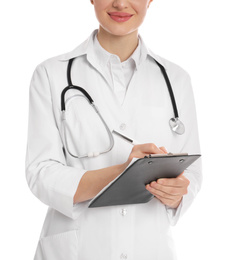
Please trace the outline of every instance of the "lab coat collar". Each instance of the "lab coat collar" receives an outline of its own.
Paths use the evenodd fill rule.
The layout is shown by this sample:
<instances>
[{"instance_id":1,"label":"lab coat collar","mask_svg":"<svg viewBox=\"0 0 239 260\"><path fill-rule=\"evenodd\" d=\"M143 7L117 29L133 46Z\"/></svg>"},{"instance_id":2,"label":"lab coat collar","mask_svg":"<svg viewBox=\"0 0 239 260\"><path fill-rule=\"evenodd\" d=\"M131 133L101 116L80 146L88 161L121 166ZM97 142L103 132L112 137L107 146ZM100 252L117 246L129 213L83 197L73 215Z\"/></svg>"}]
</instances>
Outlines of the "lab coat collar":
<instances>
[{"instance_id":1,"label":"lab coat collar","mask_svg":"<svg viewBox=\"0 0 239 260\"><path fill-rule=\"evenodd\" d=\"M98 29L95 29L88 38L77 47L75 49L68 53L62 55L57 58L61 61L67 61L73 58L80 57L80 56L87 55L87 59L91 62L93 63L93 59L92 58L90 54L89 56L89 51L91 48L93 44L94 35L98 32ZM153 53L146 45L143 40L141 36L139 34L139 38L141 42L141 54L139 60L139 61L136 65L137 70L139 66L148 56L149 56L153 58L165 67L164 60L159 56Z\"/></svg>"},{"instance_id":2,"label":"lab coat collar","mask_svg":"<svg viewBox=\"0 0 239 260\"><path fill-rule=\"evenodd\" d=\"M107 51L101 46L97 38L97 30L95 36L94 34L93 44L88 56L91 56L91 58L96 60L97 62L98 60L99 65L102 66L106 67L110 62L111 64L111 59L116 56L120 64L120 59L118 56ZM122 62L123 63L128 64L133 62L135 65L136 69L139 64L141 53L141 40L139 37L138 45L134 52L133 53L126 61Z\"/></svg>"}]
</instances>

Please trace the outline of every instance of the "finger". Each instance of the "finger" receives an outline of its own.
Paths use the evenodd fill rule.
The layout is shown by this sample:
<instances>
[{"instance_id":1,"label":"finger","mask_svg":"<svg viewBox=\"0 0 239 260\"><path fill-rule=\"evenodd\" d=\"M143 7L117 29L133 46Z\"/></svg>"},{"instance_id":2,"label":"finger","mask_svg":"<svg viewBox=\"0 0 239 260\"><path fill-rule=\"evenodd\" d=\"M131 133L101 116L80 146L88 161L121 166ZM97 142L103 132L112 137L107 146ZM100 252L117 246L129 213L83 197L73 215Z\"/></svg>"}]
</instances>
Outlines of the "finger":
<instances>
[{"instance_id":1,"label":"finger","mask_svg":"<svg viewBox=\"0 0 239 260\"><path fill-rule=\"evenodd\" d=\"M181 187L165 186L161 185L156 182L152 182L151 184L150 182L150 187L151 187L156 190L161 192L162 193L163 193L173 196L183 195L187 193L187 187L185 186Z\"/></svg>"},{"instance_id":2,"label":"finger","mask_svg":"<svg viewBox=\"0 0 239 260\"><path fill-rule=\"evenodd\" d=\"M179 187L182 187L187 186L191 183L190 182L184 175L180 174L177 178L165 178L159 179L158 178L157 183L164 186Z\"/></svg>"},{"instance_id":3,"label":"finger","mask_svg":"<svg viewBox=\"0 0 239 260\"><path fill-rule=\"evenodd\" d=\"M159 152L156 154L166 154L163 150L159 149Z\"/></svg>"},{"instance_id":4,"label":"finger","mask_svg":"<svg viewBox=\"0 0 239 260\"><path fill-rule=\"evenodd\" d=\"M165 147L159 147L160 150L163 151L164 154L167 154L168 152Z\"/></svg>"},{"instance_id":5,"label":"finger","mask_svg":"<svg viewBox=\"0 0 239 260\"><path fill-rule=\"evenodd\" d=\"M166 199L173 200L175 199L176 195L171 195L164 192L160 190L159 190L152 188L150 185L145 188L149 191L149 192L155 196L159 196Z\"/></svg>"},{"instance_id":6,"label":"finger","mask_svg":"<svg viewBox=\"0 0 239 260\"><path fill-rule=\"evenodd\" d=\"M181 200L181 199L183 195L171 195L163 192L159 190L153 189L155 188L150 187L150 185L147 185L146 188L151 194L158 198L162 201L169 203L170 201L170 203L174 203L180 200Z\"/></svg>"},{"instance_id":7,"label":"finger","mask_svg":"<svg viewBox=\"0 0 239 260\"><path fill-rule=\"evenodd\" d=\"M141 158L145 156L146 155L153 154L157 154L161 152L161 151L155 144L151 143L147 143L145 144L135 145L132 150L131 155L136 158Z\"/></svg>"},{"instance_id":8,"label":"finger","mask_svg":"<svg viewBox=\"0 0 239 260\"><path fill-rule=\"evenodd\" d=\"M184 172L183 170L183 172L176 177L177 178L181 178L179 177L183 176Z\"/></svg>"}]
</instances>

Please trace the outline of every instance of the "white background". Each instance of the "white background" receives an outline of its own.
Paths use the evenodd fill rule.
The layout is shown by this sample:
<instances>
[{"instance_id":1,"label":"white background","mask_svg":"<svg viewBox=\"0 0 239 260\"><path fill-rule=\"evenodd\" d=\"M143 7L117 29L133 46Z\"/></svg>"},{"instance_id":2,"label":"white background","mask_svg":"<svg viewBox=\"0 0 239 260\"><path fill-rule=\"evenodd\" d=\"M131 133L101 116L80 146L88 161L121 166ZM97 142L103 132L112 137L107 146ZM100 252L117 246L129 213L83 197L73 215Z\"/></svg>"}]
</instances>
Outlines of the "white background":
<instances>
[{"instance_id":1,"label":"white background","mask_svg":"<svg viewBox=\"0 0 239 260\"><path fill-rule=\"evenodd\" d=\"M238 126L238 99L239 75L238 70L239 50L239 32L238 0L202 0L198 1L186 0L154 0L150 7L145 22L139 31L147 45L156 53L178 64L188 71L192 79L197 108L202 151L204 180L202 189L194 204L173 229L179 260L239 259L238 244L239 223L238 192L239 173L238 168ZM47 208L31 194L25 179L24 167L27 131L29 83L34 69L41 62L50 57L70 51L87 38L98 25L90 0L20 0L22 1L11 0L2 2L0 20L1 32L1 59L1 97L0 101L1 111L1 187L0 191L1 205L1 241L0 259L20 259L29 260L33 258Z\"/></svg>"}]
</instances>

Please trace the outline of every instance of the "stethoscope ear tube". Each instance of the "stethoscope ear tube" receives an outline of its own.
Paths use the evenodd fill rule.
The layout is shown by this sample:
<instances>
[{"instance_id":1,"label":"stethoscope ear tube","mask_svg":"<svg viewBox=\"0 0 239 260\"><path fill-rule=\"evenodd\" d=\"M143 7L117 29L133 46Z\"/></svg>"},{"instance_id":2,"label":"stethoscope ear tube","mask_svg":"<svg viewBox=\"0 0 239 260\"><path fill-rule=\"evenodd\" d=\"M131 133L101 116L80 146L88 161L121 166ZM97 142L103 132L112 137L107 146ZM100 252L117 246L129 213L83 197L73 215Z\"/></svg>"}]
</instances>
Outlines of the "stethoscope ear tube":
<instances>
[{"instance_id":1,"label":"stethoscope ear tube","mask_svg":"<svg viewBox=\"0 0 239 260\"><path fill-rule=\"evenodd\" d=\"M72 85L71 74L71 70L72 64L74 60L74 58L73 58L69 60L67 68L67 76L68 86L72 86L73 84Z\"/></svg>"},{"instance_id":2,"label":"stethoscope ear tube","mask_svg":"<svg viewBox=\"0 0 239 260\"><path fill-rule=\"evenodd\" d=\"M174 112L174 115L175 119L179 117L176 103L174 95L171 84L165 69L162 65L155 60L155 61L160 68L165 80L170 96Z\"/></svg>"},{"instance_id":3,"label":"stethoscope ear tube","mask_svg":"<svg viewBox=\"0 0 239 260\"><path fill-rule=\"evenodd\" d=\"M69 60L67 68L67 76L68 86L64 88L61 94L61 111L65 111L65 96L66 92L70 89L75 89L83 93L87 98L90 104L94 103L93 99L91 97L86 90L78 86L76 86L72 84L71 75L71 70L72 64L74 60L74 58L73 58Z\"/></svg>"}]
</instances>

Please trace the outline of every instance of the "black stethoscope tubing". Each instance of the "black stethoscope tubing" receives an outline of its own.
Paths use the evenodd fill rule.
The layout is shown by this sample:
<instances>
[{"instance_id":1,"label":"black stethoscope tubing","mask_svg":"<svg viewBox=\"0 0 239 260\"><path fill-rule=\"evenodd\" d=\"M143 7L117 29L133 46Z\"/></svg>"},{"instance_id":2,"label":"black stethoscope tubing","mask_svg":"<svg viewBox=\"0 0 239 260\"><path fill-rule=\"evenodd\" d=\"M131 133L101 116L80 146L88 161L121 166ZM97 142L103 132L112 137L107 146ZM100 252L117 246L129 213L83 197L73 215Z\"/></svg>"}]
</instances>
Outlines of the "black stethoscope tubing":
<instances>
[{"instance_id":1,"label":"black stethoscope tubing","mask_svg":"<svg viewBox=\"0 0 239 260\"><path fill-rule=\"evenodd\" d=\"M184 124L179 120L179 117L176 103L172 87L169 78L163 65L162 65L154 59L154 60L159 67L162 73L167 86L171 101L173 109L174 115L169 121L169 125L170 125L172 131L180 135L184 134L185 130ZM73 58L69 60L67 68L67 75L68 87L64 88L61 94L61 110L64 115L65 113L65 95L67 91L71 89L75 89L79 91L84 94L84 95L95 110L99 115L101 117L98 110L94 104L94 102L92 98L86 90L78 86L72 84L71 76L71 72L72 64L75 58ZM109 130L107 125L105 125L107 129L107 131ZM104 125L105 123L103 119Z\"/></svg>"},{"instance_id":2,"label":"black stethoscope tubing","mask_svg":"<svg viewBox=\"0 0 239 260\"><path fill-rule=\"evenodd\" d=\"M79 159L89 157L96 157L107 152L111 151L114 145L114 139L111 131L104 119L101 115L97 107L96 107L92 98L86 90L79 86L73 85L71 77L71 70L73 62L75 58L69 60L67 68L67 78L68 86L63 89L61 95L61 104L62 120L65 143L65 146L69 154L73 157ZM81 155L76 155L71 152L68 145L67 131L67 127L65 109L66 109L65 104L65 95L67 91L75 89L81 92L98 115L100 119L104 125L109 137L110 143L107 149L102 151L93 151L85 153ZM179 120L177 107L174 95L170 81L164 67L154 59L154 60L161 70L167 86L171 101L173 107L174 115L176 117L169 119L169 124L173 132L181 135L185 132L185 128L182 122Z\"/></svg>"},{"instance_id":3,"label":"black stethoscope tubing","mask_svg":"<svg viewBox=\"0 0 239 260\"><path fill-rule=\"evenodd\" d=\"M66 92L70 89L75 89L81 92L86 96L88 100L91 104L94 102L92 98L86 90L78 86L76 86L72 84L71 73L72 64L75 58L73 58L69 60L67 68L67 76L68 86L65 88L63 90L61 94L61 111L65 111L65 96ZM178 118L178 112L176 103L174 95L171 84L165 69L163 66L154 59L154 60L161 70L162 73L166 83L169 93L173 108L174 114L174 118Z\"/></svg>"},{"instance_id":4,"label":"black stethoscope tubing","mask_svg":"<svg viewBox=\"0 0 239 260\"><path fill-rule=\"evenodd\" d=\"M165 80L170 96L170 97L172 104L174 112L174 117L177 118L179 117L176 103L174 95L171 84L165 69L163 66L154 59L154 60L160 68Z\"/></svg>"}]
</instances>

